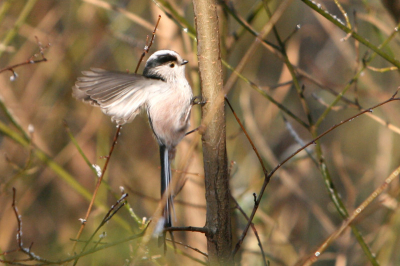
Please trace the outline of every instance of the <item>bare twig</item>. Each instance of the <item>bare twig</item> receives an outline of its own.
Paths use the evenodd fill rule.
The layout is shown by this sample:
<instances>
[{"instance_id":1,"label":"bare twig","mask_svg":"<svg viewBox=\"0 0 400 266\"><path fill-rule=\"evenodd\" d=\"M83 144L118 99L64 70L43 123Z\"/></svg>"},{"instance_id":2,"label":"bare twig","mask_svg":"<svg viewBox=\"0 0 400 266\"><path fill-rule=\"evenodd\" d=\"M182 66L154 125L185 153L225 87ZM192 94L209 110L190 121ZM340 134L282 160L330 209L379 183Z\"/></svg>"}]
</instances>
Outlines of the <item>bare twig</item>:
<instances>
[{"instance_id":1,"label":"bare twig","mask_svg":"<svg viewBox=\"0 0 400 266\"><path fill-rule=\"evenodd\" d=\"M393 180L399 176L400 172L400 166L388 176L385 180L383 184L376 189L354 210L352 214L348 219L344 221L340 228L333 233L325 240L323 244L318 247L311 255L309 255L305 262L298 263L295 265L310 265L316 261L322 253L324 251L329 247L331 243L341 235L345 229L349 227L349 226L365 209L368 205L382 193Z\"/></svg>"},{"instance_id":2,"label":"bare twig","mask_svg":"<svg viewBox=\"0 0 400 266\"><path fill-rule=\"evenodd\" d=\"M400 98L396 98L397 93L400 89L400 86L396 91L391 98L372 107L360 112L353 116L333 126L305 145L297 150L291 155L284 160L273 169L269 174L265 176L264 182L261 189L253 208L253 210L249 218L249 221L246 226L232 253L233 257L235 255L241 246L250 226L261 201L262 197L269 182L274 173L283 165L300 152L305 149L309 146L315 144L317 140L321 139L323 137L338 127L346 123L351 121L360 116L366 113L372 112L374 109L393 101L398 101Z\"/></svg>"},{"instance_id":3,"label":"bare twig","mask_svg":"<svg viewBox=\"0 0 400 266\"><path fill-rule=\"evenodd\" d=\"M117 129L111 148L107 157L106 156L106 161L101 173L100 177L99 177L90 203L86 213L85 218L81 219L81 226L79 231L76 237L75 238L79 240L85 226L90 214L96 197L101 183L103 178L109 162L117 141L121 128L121 126L118 126ZM72 251L74 251L77 243L78 242L74 242L74 243Z\"/></svg>"},{"instance_id":4,"label":"bare twig","mask_svg":"<svg viewBox=\"0 0 400 266\"><path fill-rule=\"evenodd\" d=\"M269 21L265 24L260 32L256 37L253 42L242 57L240 61L235 68L236 73L241 73L248 62L250 58L252 58L257 49L260 44L260 39L264 39L267 36L274 26L273 25L277 22L284 12L289 5L290 0L284 0L279 6L273 17L269 19ZM224 86L224 90L226 94L230 91L236 81L237 81L238 77L235 73L232 73L228 80L226 82ZM230 7L231 11L233 8L233 4L231 4Z\"/></svg>"},{"instance_id":5,"label":"bare twig","mask_svg":"<svg viewBox=\"0 0 400 266\"><path fill-rule=\"evenodd\" d=\"M293 37L295 33L297 33L300 28L301 30L301 24L297 24L293 31L282 41L284 43L282 44L287 44L289 40Z\"/></svg>"},{"instance_id":6,"label":"bare twig","mask_svg":"<svg viewBox=\"0 0 400 266\"><path fill-rule=\"evenodd\" d=\"M323 99L314 93L312 93L311 96L318 102L323 106L325 107L329 107L329 104L324 101L324 99ZM336 105L338 106L333 106L331 109L334 111L338 111L344 109L345 107L346 106Z\"/></svg>"},{"instance_id":7,"label":"bare twig","mask_svg":"<svg viewBox=\"0 0 400 266\"><path fill-rule=\"evenodd\" d=\"M148 223L144 229L139 233L122 239L112 243L105 244L97 248L94 248L87 251L81 254L68 257L62 260L56 261L52 261L40 259L39 264L34 264L37 265L59 265L76 260L78 258L92 254L105 249L119 245L123 243L131 241L139 238L143 236L146 231L148 227L149 223ZM30 261L25 259L17 261L13 260L12 261L4 260L0 259L0 262L12 265L24 265L22 266L34 265L30 263L29 264L21 263L23 261ZM36 258L35 261L37 261ZM18 251L20 250L15 250Z\"/></svg>"},{"instance_id":8,"label":"bare twig","mask_svg":"<svg viewBox=\"0 0 400 266\"><path fill-rule=\"evenodd\" d=\"M183 231L188 232L186 231L192 232L196 232L203 233L207 235L209 232L209 230L207 228L203 227L198 227L188 226L186 227L173 227L165 228L164 231L169 231L167 232L176 231Z\"/></svg>"},{"instance_id":9,"label":"bare twig","mask_svg":"<svg viewBox=\"0 0 400 266\"><path fill-rule=\"evenodd\" d=\"M325 85L320 82L303 70L299 68L295 69L299 74L300 75L327 91L333 95L337 96L340 94L328 86ZM377 116L372 113L367 113L366 115L385 127L394 132L397 134L400 134L400 128L389 122ZM344 102L349 106L357 109L363 111L364 109L359 105L358 101L353 101L347 98L343 95L339 99ZM335 105L331 107L332 110L336 110L337 106ZM322 104L329 107L332 105L328 105Z\"/></svg>"},{"instance_id":10,"label":"bare twig","mask_svg":"<svg viewBox=\"0 0 400 266\"><path fill-rule=\"evenodd\" d=\"M82 221L80 229L76 237L75 238L79 240L86 223L89 216L99 188L107 168L109 162L116 144L121 131L122 126L118 125L114 138L113 142L110 149L108 156L106 156L106 161L101 173L101 175L99 178L94 192L85 217ZM138 63L135 72L136 74L145 54L148 53L148 52L152 45L154 40L155 35L161 16L159 16L159 17L153 31L153 35L149 43L146 42L146 44L144 48L144 51ZM72 251L74 251L76 246L78 242L74 242L73 248Z\"/></svg>"},{"instance_id":11,"label":"bare twig","mask_svg":"<svg viewBox=\"0 0 400 266\"><path fill-rule=\"evenodd\" d=\"M192 249L193 251L197 252L206 257L208 257L208 254L199 250L200 249L195 248L191 246L178 241L174 241L174 243L185 247L186 248ZM166 239L166 241L172 242L172 240L170 239Z\"/></svg>"},{"instance_id":12,"label":"bare twig","mask_svg":"<svg viewBox=\"0 0 400 266\"><path fill-rule=\"evenodd\" d=\"M30 124L28 128L30 134L29 141L29 154L23 167L20 167L15 163L5 154L5 158L8 163L14 167L17 171L4 185L4 189L7 190L11 182L18 178L19 177L25 174L31 174L29 170L34 170L35 173L35 167L31 167L32 165L33 160L34 156L34 145L33 141L34 133L34 127Z\"/></svg>"},{"instance_id":13,"label":"bare twig","mask_svg":"<svg viewBox=\"0 0 400 266\"><path fill-rule=\"evenodd\" d=\"M149 36L147 36L146 43L146 44L144 48L143 52L139 60L139 62L135 70L135 72L136 74L139 68L140 64L142 61L144 57L149 51L149 50L152 45L153 44L156 33L157 28L159 24L161 17L161 15L159 15L159 16L154 29L152 33L152 36L149 43L148 40Z\"/></svg>"},{"instance_id":14,"label":"bare twig","mask_svg":"<svg viewBox=\"0 0 400 266\"><path fill-rule=\"evenodd\" d=\"M296 131L291 124L286 118L283 114L282 116L283 120L287 129L289 133L293 138L300 146L304 146L304 142ZM309 149L305 149L306 152L309 157L314 163L317 167L318 165L318 164L317 160L313 157L312 150L308 148Z\"/></svg>"},{"instance_id":15,"label":"bare twig","mask_svg":"<svg viewBox=\"0 0 400 266\"><path fill-rule=\"evenodd\" d=\"M142 198L159 204L160 200L159 198L152 197L145 194L136 190L134 190L128 186L126 187L135 195ZM196 204L176 199L174 199L174 204L180 204L185 206L186 207L190 207L198 209L204 209L207 207L204 205Z\"/></svg>"},{"instance_id":16,"label":"bare twig","mask_svg":"<svg viewBox=\"0 0 400 266\"><path fill-rule=\"evenodd\" d=\"M310 108L304 96L304 86L300 86L299 80L297 78L293 64L290 62L285 44L282 40L278 32L277 28L274 23L272 27L273 32L279 44L280 50L282 54L283 58L283 61L288 69L291 75L293 80L293 84L298 94L301 105L306 116L307 116L308 124L311 127L313 124L313 120L311 114ZM273 15L268 5L268 4L267 0L262 0L264 4L264 7L267 13L269 18L272 19L275 15L277 11L275 11Z\"/></svg>"},{"instance_id":17,"label":"bare twig","mask_svg":"<svg viewBox=\"0 0 400 266\"><path fill-rule=\"evenodd\" d=\"M104 224L110 220L124 205L128 196L127 192L126 194L125 192L117 201L114 205L112 205L107 213L99 225L86 243L82 250L80 254L83 254L88 245L89 245L96 234ZM75 266L78 261L79 257L75 260L74 264ZM98 243L97 243L95 247L94 247L95 249Z\"/></svg>"},{"instance_id":18,"label":"bare twig","mask_svg":"<svg viewBox=\"0 0 400 266\"><path fill-rule=\"evenodd\" d=\"M19 248L14 251L20 251L27 255L29 257L26 259L20 261L36 261L41 262L45 264L50 264L55 263L48 260L46 260L33 253L31 250L33 243L30 244L29 248L25 248L23 245L22 236L22 221L16 205L16 190L17 189L13 188L13 195L12 206L17 222L17 234L16 236L18 247ZM21 264L19 265L23 265L25 264Z\"/></svg>"},{"instance_id":19,"label":"bare twig","mask_svg":"<svg viewBox=\"0 0 400 266\"><path fill-rule=\"evenodd\" d=\"M256 236L263 260L265 266L269 264L267 263L265 253L262 246L262 242L261 241L258 233L256 229L254 224L252 223L251 222L251 227L255 235ZM243 215L247 222L249 222L249 218L242 208L240 206L236 199L232 196L231 198L234 202L237 205L235 206L239 211L242 215Z\"/></svg>"},{"instance_id":20,"label":"bare twig","mask_svg":"<svg viewBox=\"0 0 400 266\"><path fill-rule=\"evenodd\" d=\"M144 28L148 30L150 30L154 27L148 21L133 13L128 11L124 8L119 7L116 5L111 4L105 1L97 0L85 0L83 1L105 9L110 11L114 11L118 12L124 16L132 21L133 21Z\"/></svg>"},{"instance_id":21,"label":"bare twig","mask_svg":"<svg viewBox=\"0 0 400 266\"><path fill-rule=\"evenodd\" d=\"M398 68L394 66L393 67L379 68L374 67L370 66L365 66L369 69L375 72L385 73L384 72L399 70L398 69Z\"/></svg>"},{"instance_id":22,"label":"bare twig","mask_svg":"<svg viewBox=\"0 0 400 266\"><path fill-rule=\"evenodd\" d=\"M49 43L45 46L44 47L40 41L39 41L38 37L35 36L39 49L39 54L34 54L34 55L29 58L24 62L20 63L10 66L0 69L0 73L7 71L11 71L12 73L12 77L11 75L10 80L15 80L18 76L14 69L25 65L35 64L48 61L47 60L47 59L44 55L44 51L49 48L51 44ZM41 59L34 59L40 54L41 55Z\"/></svg>"},{"instance_id":23,"label":"bare twig","mask_svg":"<svg viewBox=\"0 0 400 266\"><path fill-rule=\"evenodd\" d=\"M355 44L354 42L356 56L355 60L356 64L355 65L354 74L357 74L357 71L360 66L360 42L356 40L355 39ZM355 97L354 102L358 105L359 105L358 94L358 78L354 83L354 89ZM354 31L358 31L357 13L355 9L353 12L354 18Z\"/></svg>"},{"instance_id":24,"label":"bare twig","mask_svg":"<svg viewBox=\"0 0 400 266\"><path fill-rule=\"evenodd\" d=\"M320 7L315 1L309 0L300 0L304 3L318 13L324 17L335 25L346 33L351 35L352 37L360 42L373 51L378 55L395 66L400 68L400 62L398 61L394 58L388 55L385 50L380 47L374 45L365 38L357 33L353 30L346 26L343 22L339 20L326 10Z\"/></svg>"},{"instance_id":25,"label":"bare twig","mask_svg":"<svg viewBox=\"0 0 400 266\"><path fill-rule=\"evenodd\" d=\"M345 12L345 11L341 5L338 0L334 0L335 3L342 14L346 21L346 26L350 29L352 29L351 24L348 17L347 12Z\"/></svg>"},{"instance_id":26,"label":"bare twig","mask_svg":"<svg viewBox=\"0 0 400 266\"><path fill-rule=\"evenodd\" d=\"M229 107L236 119L236 120L245 134L253 149L261 165L263 172L265 176L268 175L268 172L257 149L254 144L247 132L240 120L236 114L229 101L225 96L225 101L226 101Z\"/></svg>"}]
</instances>

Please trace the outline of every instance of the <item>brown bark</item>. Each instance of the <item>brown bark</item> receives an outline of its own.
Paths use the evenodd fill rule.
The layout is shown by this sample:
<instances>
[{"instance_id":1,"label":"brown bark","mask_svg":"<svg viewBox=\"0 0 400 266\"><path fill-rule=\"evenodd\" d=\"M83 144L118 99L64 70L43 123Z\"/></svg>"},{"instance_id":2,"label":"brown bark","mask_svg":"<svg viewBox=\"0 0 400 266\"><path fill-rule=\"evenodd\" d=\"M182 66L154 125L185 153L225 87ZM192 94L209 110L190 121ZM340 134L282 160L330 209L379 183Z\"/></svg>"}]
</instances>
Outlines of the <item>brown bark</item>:
<instances>
[{"instance_id":1,"label":"brown bark","mask_svg":"<svg viewBox=\"0 0 400 266\"><path fill-rule=\"evenodd\" d=\"M210 265L231 265L231 256L232 242L229 181L228 174L226 148L225 116L224 105L222 64L221 61L220 40L216 0L193 0L197 35L199 68L202 92L203 99L207 100L207 104L202 107L202 116L204 129L202 137L207 209L206 221L207 235L207 243Z\"/></svg>"}]
</instances>

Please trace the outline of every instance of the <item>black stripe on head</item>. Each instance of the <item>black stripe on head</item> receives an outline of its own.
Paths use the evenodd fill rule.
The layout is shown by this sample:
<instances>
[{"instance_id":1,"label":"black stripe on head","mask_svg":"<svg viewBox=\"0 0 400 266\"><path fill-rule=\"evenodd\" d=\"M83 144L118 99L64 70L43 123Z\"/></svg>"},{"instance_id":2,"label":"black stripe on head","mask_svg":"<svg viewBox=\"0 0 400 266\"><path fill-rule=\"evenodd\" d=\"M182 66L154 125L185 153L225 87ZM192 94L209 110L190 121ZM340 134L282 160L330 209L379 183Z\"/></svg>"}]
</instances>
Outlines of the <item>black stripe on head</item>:
<instances>
[{"instance_id":1,"label":"black stripe on head","mask_svg":"<svg viewBox=\"0 0 400 266\"><path fill-rule=\"evenodd\" d=\"M160 55L153 59L149 61L147 61L146 66L146 68L152 68L171 62L177 62L177 58L176 56L169 53L165 54Z\"/></svg>"}]
</instances>

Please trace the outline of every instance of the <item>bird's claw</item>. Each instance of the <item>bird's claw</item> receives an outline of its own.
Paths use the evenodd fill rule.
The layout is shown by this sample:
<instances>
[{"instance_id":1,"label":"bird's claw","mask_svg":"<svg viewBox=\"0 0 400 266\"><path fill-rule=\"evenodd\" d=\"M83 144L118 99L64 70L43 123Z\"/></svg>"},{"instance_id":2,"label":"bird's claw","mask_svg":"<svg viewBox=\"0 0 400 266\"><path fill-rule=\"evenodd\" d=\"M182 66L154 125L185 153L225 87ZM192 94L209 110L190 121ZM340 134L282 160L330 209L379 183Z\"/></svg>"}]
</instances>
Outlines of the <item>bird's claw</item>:
<instances>
[{"instance_id":1,"label":"bird's claw","mask_svg":"<svg viewBox=\"0 0 400 266\"><path fill-rule=\"evenodd\" d=\"M192 105L199 105L203 106L208 102L200 96L194 96L191 101L192 103Z\"/></svg>"}]
</instances>

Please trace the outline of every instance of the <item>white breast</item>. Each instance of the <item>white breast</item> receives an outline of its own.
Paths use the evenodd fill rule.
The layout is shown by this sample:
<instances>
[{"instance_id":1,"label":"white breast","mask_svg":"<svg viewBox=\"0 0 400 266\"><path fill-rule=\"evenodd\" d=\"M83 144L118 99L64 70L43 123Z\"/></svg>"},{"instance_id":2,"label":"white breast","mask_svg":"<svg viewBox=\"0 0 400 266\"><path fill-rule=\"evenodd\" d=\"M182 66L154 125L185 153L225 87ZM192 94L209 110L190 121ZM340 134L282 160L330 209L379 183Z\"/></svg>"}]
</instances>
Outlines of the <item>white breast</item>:
<instances>
[{"instance_id":1,"label":"white breast","mask_svg":"<svg viewBox=\"0 0 400 266\"><path fill-rule=\"evenodd\" d=\"M160 93L156 93L148 102L147 106L147 110L152 127L159 143L171 148L175 147L181 140L184 136L189 126L189 119L191 108L191 101L193 96L191 88L185 78L181 83L165 83L169 85L164 87Z\"/></svg>"}]
</instances>

